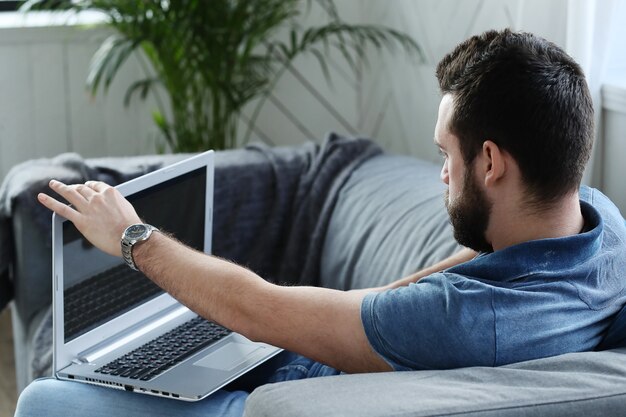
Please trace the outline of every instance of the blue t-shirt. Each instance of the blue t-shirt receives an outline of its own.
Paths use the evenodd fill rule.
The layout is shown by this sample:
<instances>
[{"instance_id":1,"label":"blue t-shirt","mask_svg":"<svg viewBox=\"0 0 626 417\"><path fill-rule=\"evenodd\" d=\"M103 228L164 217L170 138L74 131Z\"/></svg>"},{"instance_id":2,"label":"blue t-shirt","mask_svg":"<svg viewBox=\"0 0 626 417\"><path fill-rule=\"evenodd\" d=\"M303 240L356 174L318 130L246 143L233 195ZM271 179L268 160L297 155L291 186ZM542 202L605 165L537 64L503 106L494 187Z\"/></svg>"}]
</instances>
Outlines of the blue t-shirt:
<instances>
[{"instance_id":1,"label":"blue t-shirt","mask_svg":"<svg viewBox=\"0 0 626 417\"><path fill-rule=\"evenodd\" d=\"M441 369L474 366L495 366L570 352L592 350L598 345L612 318L626 302L626 229L624 220L615 205L598 190L581 186L580 197L586 232L570 237L530 241L487 254L480 254L470 261L431 275L405 287L365 296L361 308L361 315L366 334L374 350L396 370Z\"/></svg>"}]
</instances>

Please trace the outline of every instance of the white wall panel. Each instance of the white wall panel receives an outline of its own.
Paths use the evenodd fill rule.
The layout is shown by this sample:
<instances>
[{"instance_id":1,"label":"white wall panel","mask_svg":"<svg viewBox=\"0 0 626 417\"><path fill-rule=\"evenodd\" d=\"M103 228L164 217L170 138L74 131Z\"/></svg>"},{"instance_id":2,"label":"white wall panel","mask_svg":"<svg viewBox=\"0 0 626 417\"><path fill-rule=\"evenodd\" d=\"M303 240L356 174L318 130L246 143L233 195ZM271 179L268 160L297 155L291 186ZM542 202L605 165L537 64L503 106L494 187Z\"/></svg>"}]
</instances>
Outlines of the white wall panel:
<instances>
[{"instance_id":1,"label":"white wall panel","mask_svg":"<svg viewBox=\"0 0 626 417\"><path fill-rule=\"evenodd\" d=\"M63 152L68 148L67 113L68 103L65 96L65 85L66 77L64 61L65 47L57 43L36 43L28 47L29 73L31 80L30 86L27 90L30 96L30 104L29 109L24 109L29 116L29 123L32 127L31 133L23 138L25 142L32 142L32 150L36 156L52 155ZM22 157L33 156L26 154Z\"/></svg>"},{"instance_id":2,"label":"white wall panel","mask_svg":"<svg viewBox=\"0 0 626 417\"><path fill-rule=\"evenodd\" d=\"M142 76L142 72L135 59L131 59L125 63L106 94L99 93L94 97L86 90L85 86L90 60L100 43L103 37L88 37L83 41L74 41L66 45L68 80L68 94L70 105L69 121L72 150L86 157L129 155L155 152L154 136L149 115L154 105L152 101L144 102L133 100L130 106L125 107L123 103L125 92L132 82Z\"/></svg>"},{"instance_id":3,"label":"white wall panel","mask_svg":"<svg viewBox=\"0 0 626 417\"><path fill-rule=\"evenodd\" d=\"M259 129L277 145L286 145L300 143L309 140L321 142L325 134L331 130L346 135L357 134L357 109L356 105L357 83L352 74L342 69L340 73L332 74L331 84L327 83L316 59L309 55L299 57L294 63L296 75L286 71L272 94L273 99L268 101L262 109L257 122ZM308 86L314 89L314 94L304 87L299 79L304 79ZM246 108L245 114L251 116L254 104ZM322 104L316 95L323 97Z\"/></svg>"},{"instance_id":4,"label":"white wall panel","mask_svg":"<svg viewBox=\"0 0 626 417\"><path fill-rule=\"evenodd\" d=\"M99 96L92 98L85 88L84 84L87 76L89 61L97 46L89 42L72 42L65 45L68 77L67 93L69 104L69 137L72 151L76 152L86 157L103 156L108 154L106 134L105 99L107 102L111 98Z\"/></svg>"},{"instance_id":5,"label":"white wall panel","mask_svg":"<svg viewBox=\"0 0 626 417\"><path fill-rule=\"evenodd\" d=\"M0 69L0 121L0 159L3 168L11 163L15 159L25 159L32 155L32 140L33 124L32 97L31 90L32 74L30 70L28 50L0 45Z\"/></svg>"},{"instance_id":6,"label":"white wall panel","mask_svg":"<svg viewBox=\"0 0 626 417\"><path fill-rule=\"evenodd\" d=\"M92 97L86 89L85 84L90 59L102 40L112 32L102 28L86 29L60 26L13 29L0 29L0 123L0 179L15 164L28 159L40 157L51 157L63 152L74 151L86 157L95 157L113 155L132 155L155 152L156 129L152 123L150 114L155 105L151 99L144 103L135 99L127 109L123 105L123 99L127 86L142 75L136 60L132 59L123 66L111 87L109 94Z\"/></svg>"},{"instance_id":7,"label":"white wall panel","mask_svg":"<svg viewBox=\"0 0 626 417\"><path fill-rule=\"evenodd\" d=\"M621 210L622 215L626 215L626 188L623 181L626 177L626 164L623 163L626 156L626 79L620 83L608 84L603 87L602 94L603 111L601 124L604 139L602 173L603 190Z\"/></svg>"}]
</instances>

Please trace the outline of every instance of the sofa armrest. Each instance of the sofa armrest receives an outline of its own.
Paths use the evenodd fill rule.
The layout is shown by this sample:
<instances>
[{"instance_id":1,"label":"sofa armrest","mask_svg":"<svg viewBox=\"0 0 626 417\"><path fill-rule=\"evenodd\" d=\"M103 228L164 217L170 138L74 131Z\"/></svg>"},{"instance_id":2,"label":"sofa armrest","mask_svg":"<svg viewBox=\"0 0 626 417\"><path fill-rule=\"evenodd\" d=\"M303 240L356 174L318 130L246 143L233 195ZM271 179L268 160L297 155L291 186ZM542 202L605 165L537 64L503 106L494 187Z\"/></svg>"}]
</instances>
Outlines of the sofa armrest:
<instances>
[{"instance_id":1,"label":"sofa armrest","mask_svg":"<svg viewBox=\"0 0 626 417\"><path fill-rule=\"evenodd\" d=\"M13 264L14 288L14 310L23 322L28 322L41 310L49 307L51 300L52 278L51 263L52 265L51 247L46 235L34 220L30 212L24 208L18 201L13 210L12 223L14 239L15 263Z\"/></svg>"},{"instance_id":2,"label":"sofa armrest","mask_svg":"<svg viewBox=\"0 0 626 417\"><path fill-rule=\"evenodd\" d=\"M626 349L612 351L576 353L495 368L481 367L441 371L420 371L336 376L269 384L256 389L246 401L245 417L316 416L350 416L371 417L416 416L520 416L622 415L626 401Z\"/></svg>"}]
</instances>

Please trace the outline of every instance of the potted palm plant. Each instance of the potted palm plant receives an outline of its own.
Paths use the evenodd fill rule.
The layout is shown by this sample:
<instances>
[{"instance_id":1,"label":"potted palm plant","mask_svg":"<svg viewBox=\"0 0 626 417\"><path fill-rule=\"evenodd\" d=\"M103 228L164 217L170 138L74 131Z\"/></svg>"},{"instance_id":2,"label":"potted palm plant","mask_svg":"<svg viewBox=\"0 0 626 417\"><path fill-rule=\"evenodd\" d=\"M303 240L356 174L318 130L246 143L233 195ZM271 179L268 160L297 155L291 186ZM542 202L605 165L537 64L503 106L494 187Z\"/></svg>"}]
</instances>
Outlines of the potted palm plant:
<instances>
[{"instance_id":1,"label":"potted palm plant","mask_svg":"<svg viewBox=\"0 0 626 417\"><path fill-rule=\"evenodd\" d=\"M257 98L262 103L283 73L299 55L309 53L315 56L327 79L330 73L327 62L328 53L336 50L355 71L359 61L365 58L367 48L386 49L402 48L410 54L421 58L419 45L408 36L392 29L373 25L349 24L342 20L332 0L144 0L140 1L118 0L31 0L25 4L24 9L98 10L106 16L107 23L116 33L105 39L92 58L86 84L92 94L108 89L120 68L133 53L140 51L139 58L144 64L145 78L136 81L127 90L125 103L135 94L142 96L165 89L169 103L157 98L158 110L153 111L153 117L172 152L194 152L209 149L224 149L236 146L238 118L244 106ZM314 5L323 10L328 17L327 23L318 26L302 27L301 16Z\"/></svg>"}]
</instances>

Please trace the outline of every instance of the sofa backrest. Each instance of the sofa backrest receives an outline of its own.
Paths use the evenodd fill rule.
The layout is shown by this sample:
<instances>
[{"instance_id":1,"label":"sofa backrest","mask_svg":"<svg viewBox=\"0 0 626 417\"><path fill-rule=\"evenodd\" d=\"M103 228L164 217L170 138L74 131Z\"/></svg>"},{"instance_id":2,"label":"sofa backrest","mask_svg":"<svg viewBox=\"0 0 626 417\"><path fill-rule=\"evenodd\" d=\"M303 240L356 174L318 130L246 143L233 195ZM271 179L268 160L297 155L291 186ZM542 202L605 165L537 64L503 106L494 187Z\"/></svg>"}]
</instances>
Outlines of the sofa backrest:
<instances>
[{"instance_id":1,"label":"sofa backrest","mask_svg":"<svg viewBox=\"0 0 626 417\"><path fill-rule=\"evenodd\" d=\"M380 286L405 276L445 258L460 249L453 236L444 202L445 185L439 178L440 166L432 163L406 156L383 154L368 160L355 170L340 192L328 229L322 255L321 275L322 285L330 288L345 289Z\"/></svg>"}]
</instances>

